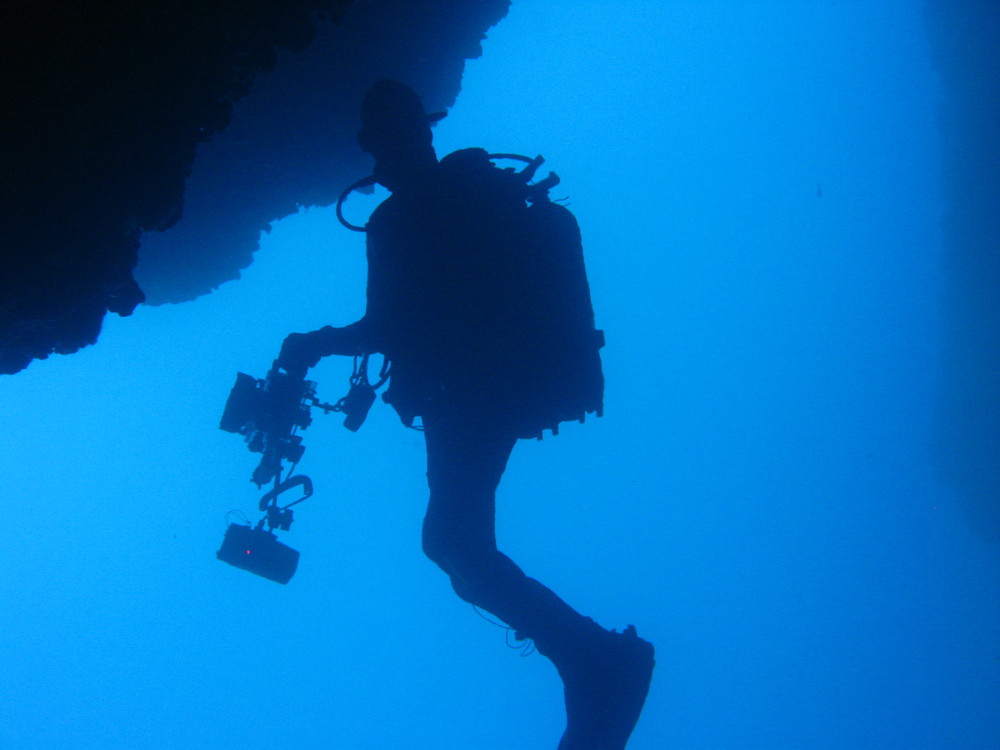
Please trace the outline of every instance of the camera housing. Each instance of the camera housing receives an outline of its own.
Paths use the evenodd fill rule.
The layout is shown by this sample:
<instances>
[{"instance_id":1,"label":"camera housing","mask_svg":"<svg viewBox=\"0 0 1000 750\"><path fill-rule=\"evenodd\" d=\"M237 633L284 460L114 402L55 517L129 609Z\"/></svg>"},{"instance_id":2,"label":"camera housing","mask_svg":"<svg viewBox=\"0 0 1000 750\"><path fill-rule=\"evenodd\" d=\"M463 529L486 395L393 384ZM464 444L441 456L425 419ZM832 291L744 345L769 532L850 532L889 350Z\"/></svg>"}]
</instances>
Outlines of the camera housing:
<instances>
[{"instance_id":1,"label":"camera housing","mask_svg":"<svg viewBox=\"0 0 1000 750\"><path fill-rule=\"evenodd\" d=\"M287 584L296 571L300 553L278 541L276 535L264 529L261 522L257 527L232 523L228 527L221 546L216 554L218 559L229 564L281 584Z\"/></svg>"},{"instance_id":2,"label":"camera housing","mask_svg":"<svg viewBox=\"0 0 1000 750\"><path fill-rule=\"evenodd\" d=\"M275 362L263 381L240 371L230 393L220 423L220 429L243 436L251 452L262 453L262 459L250 478L259 487L281 476L281 461L286 460L294 464L299 461L304 451L301 437L293 433L299 428L303 429L311 425L310 405L317 405L315 383L282 371Z\"/></svg>"}]
</instances>

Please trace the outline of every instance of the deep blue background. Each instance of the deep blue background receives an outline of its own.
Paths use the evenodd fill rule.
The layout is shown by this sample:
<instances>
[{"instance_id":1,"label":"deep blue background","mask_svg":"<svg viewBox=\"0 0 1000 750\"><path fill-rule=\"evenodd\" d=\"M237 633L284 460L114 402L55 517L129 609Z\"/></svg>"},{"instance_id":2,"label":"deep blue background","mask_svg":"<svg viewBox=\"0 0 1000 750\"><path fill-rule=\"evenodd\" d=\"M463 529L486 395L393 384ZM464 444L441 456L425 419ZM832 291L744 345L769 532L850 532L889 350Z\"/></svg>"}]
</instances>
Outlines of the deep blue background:
<instances>
[{"instance_id":1,"label":"deep blue background","mask_svg":"<svg viewBox=\"0 0 1000 750\"><path fill-rule=\"evenodd\" d=\"M630 749L996 748L1000 732L1000 612L997 551L973 532L933 466L933 414L941 370L942 234L941 145L935 119L941 96L919 3L551 2L517 2L469 66L457 106L435 131L439 154L469 145L545 156L583 229L598 325L606 330L607 416L516 449L499 495L500 546L524 567L609 628L634 623L658 648L658 666L646 710ZM1 381L6 539L0 547L0 747L7 748L512 748L554 748L562 728L560 685L548 662L504 648L504 635L453 596L444 576L420 555L419 530L425 499L422 440L383 405L356 436L318 414L301 468L318 486L285 540L304 554L298 574L283 588L214 561L228 509L253 510L258 495L247 479L255 462L237 438L216 428L236 370L263 375L287 332L351 322L364 312L363 238L340 228L330 211L313 209L279 223L242 279L190 304L140 309L132 319L108 318L100 344ZM325 399L342 396L350 363L331 359L313 371ZM376 198L356 198L347 211L362 219Z\"/></svg>"}]
</instances>

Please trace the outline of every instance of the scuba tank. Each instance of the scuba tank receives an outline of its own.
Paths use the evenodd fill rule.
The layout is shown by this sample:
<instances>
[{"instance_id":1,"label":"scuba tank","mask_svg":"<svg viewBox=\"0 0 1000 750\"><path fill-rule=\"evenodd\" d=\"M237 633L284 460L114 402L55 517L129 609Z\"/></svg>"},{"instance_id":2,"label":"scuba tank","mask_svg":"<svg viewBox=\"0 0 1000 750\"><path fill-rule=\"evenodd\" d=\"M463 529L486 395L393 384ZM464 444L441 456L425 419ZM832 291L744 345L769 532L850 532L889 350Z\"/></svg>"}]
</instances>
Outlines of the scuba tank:
<instances>
[{"instance_id":1,"label":"scuba tank","mask_svg":"<svg viewBox=\"0 0 1000 750\"><path fill-rule=\"evenodd\" d=\"M603 332L596 330L579 226L569 209L549 197L549 191L561 181L554 172L538 182L531 182L545 159L505 153L491 154L480 148L467 148L449 154L438 162L445 179L471 193L484 205L494 205L505 224L503 235L510 238L508 248L526 283L512 290L511 306L516 309L516 356L519 360L502 374L510 380L505 406L518 437L540 437L546 428L557 434L559 422L574 420L583 421L587 413L603 414L603 380L599 351L604 345ZM374 175L350 184L339 197L336 209L339 221L351 231L366 232L366 227L353 224L344 217L343 204L353 191L376 183ZM494 165L497 160L523 161L526 166L519 171ZM404 414L405 405L392 401L406 423L412 420L413 413Z\"/></svg>"}]
</instances>

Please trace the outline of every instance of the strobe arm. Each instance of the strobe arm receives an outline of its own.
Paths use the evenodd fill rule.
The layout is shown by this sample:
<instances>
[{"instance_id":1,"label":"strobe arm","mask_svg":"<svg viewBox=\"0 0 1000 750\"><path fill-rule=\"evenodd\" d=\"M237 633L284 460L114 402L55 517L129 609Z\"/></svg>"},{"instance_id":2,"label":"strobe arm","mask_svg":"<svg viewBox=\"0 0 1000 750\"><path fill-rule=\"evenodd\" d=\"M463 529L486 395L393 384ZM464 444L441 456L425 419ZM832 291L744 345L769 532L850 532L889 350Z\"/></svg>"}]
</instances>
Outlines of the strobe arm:
<instances>
[{"instance_id":1,"label":"strobe arm","mask_svg":"<svg viewBox=\"0 0 1000 750\"><path fill-rule=\"evenodd\" d=\"M257 526L262 527L266 520L269 529L289 530L293 520L293 512L290 508L311 496L313 492L313 486L311 480L305 475L292 476L280 483L262 497L259 503L259 509L265 512L265 516ZM278 507L277 498L283 493L298 486L302 486L304 493L302 497L283 507Z\"/></svg>"},{"instance_id":2,"label":"strobe arm","mask_svg":"<svg viewBox=\"0 0 1000 750\"><path fill-rule=\"evenodd\" d=\"M303 486L303 496L297 500L283 507L288 508L301 502L312 496L313 492L313 484L310 478L305 475L297 475L291 477L280 483L271 490L263 495L259 503L259 510L264 511L269 505L273 504L277 505L277 498L285 492L298 486Z\"/></svg>"}]
</instances>

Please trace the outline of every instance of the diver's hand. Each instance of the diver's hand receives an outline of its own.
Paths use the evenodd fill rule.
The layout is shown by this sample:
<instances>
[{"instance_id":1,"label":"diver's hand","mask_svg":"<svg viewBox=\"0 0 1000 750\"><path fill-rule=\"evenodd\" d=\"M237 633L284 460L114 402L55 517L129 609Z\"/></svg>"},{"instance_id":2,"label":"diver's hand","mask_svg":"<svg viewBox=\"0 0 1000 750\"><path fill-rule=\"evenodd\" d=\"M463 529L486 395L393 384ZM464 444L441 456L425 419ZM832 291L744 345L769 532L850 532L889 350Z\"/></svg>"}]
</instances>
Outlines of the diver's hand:
<instances>
[{"instance_id":1,"label":"diver's hand","mask_svg":"<svg viewBox=\"0 0 1000 750\"><path fill-rule=\"evenodd\" d=\"M279 367L295 377L304 377L308 369L315 366L323 356L323 343L321 330L308 333L291 333L284 340L277 362Z\"/></svg>"}]
</instances>

